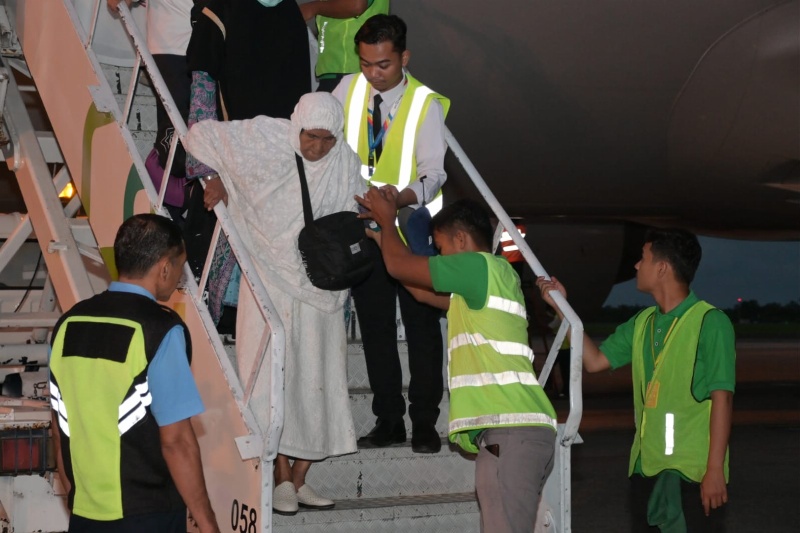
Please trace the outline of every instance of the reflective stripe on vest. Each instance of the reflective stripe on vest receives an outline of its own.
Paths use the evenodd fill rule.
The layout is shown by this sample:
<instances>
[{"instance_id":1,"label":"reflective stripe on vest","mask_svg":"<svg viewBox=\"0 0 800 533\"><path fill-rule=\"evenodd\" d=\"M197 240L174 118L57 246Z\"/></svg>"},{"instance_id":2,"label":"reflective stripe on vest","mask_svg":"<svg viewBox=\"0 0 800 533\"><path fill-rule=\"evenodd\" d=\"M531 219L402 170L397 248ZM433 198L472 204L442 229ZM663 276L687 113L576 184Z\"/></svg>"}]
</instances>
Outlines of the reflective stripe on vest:
<instances>
[{"instance_id":1,"label":"reflective stripe on vest","mask_svg":"<svg viewBox=\"0 0 800 533\"><path fill-rule=\"evenodd\" d=\"M527 313L525 307L519 303L512 300L503 298L496 296L490 296L487 303L487 307L519 316L519 317L527 319Z\"/></svg>"},{"instance_id":2,"label":"reflective stripe on vest","mask_svg":"<svg viewBox=\"0 0 800 533\"><path fill-rule=\"evenodd\" d=\"M512 371L506 371L498 374L486 373L462 375L451 378L450 383L450 389L455 389L463 387L469 387L489 385L507 385L513 383L520 383L524 385L537 385L539 384L535 376L531 373L523 373Z\"/></svg>"},{"instance_id":3,"label":"reflective stripe on vest","mask_svg":"<svg viewBox=\"0 0 800 533\"><path fill-rule=\"evenodd\" d=\"M462 333L453 337L450 342L448 348L448 357L451 357L450 352L467 345L479 346L488 344L496 352L500 355L525 356L532 361L534 357L532 349L527 345L520 343L508 341L489 340L479 333L469 334L471 333Z\"/></svg>"},{"instance_id":4,"label":"reflective stripe on vest","mask_svg":"<svg viewBox=\"0 0 800 533\"><path fill-rule=\"evenodd\" d=\"M449 424L449 432L457 432L465 428L499 426L540 425L545 425L557 428L557 420L543 413L507 413L505 414L498 414L486 415L470 418L454 419Z\"/></svg>"},{"instance_id":5,"label":"reflective stripe on vest","mask_svg":"<svg viewBox=\"0 0 800 533\"><path fill-rule=\"evenodd\" d=\"M119 420L118 425L120 436L125 433L138 422L146 416L146 409L152 402L152 398L147 381L143 383L135 385L135 389L128 398L123 401L119 407Z\"/></svg>"},{"instance_id":6,"label":"reflective stripe on vest","mask_svg":"<svg viewBox=\"0 0 800 533\"><path fill-rule=\"evenodd\" d=\"M51 408L58 413L58 419L59 427L63 434L68 437L70 436L67 413L66 406L64 403L59 389L51 379L49 384L51 399Z\"/></svg>"},{"instance_id":7,"label":"reflective stripe on vest","mask_svg":"<svg viewBox=\"0 0 800 533\"><path fill-rule=\"evenodd\" d=\"M352 91L350 98L350 106L347 112L347 142L354 152L358 153L359 134L363 121L364 112L366 108L365 103L368 86L368 82L363 74L356 75L356 84ZM362 165L362 176L363 170L366 165ZM364 179L369 179L366 175Z\"/></svg>"},{"instance_id":8,"label":"reflective stripe on vest","mask_svg":"<svg viewBox=\"0 0 800 533\"><path fill-rule=\"evenodd\" d=\"M674 413L666 413L665 420L665 455L669 456L673 454L675 442L674 437Z\"/></svg>"},{"instance_id":9,"label":"reflective stripe on vest","mask_svg":"<svg viewBox=\"0 0 800 533\"><path fill-rule=\"evenodd\" d=\"M413 171L416 132L426 100L434 91L425 86L420 86L414 91L403 134L399 171L397 177L396 187L401 190L409 185ZM366 126L367 122L363 119L365 110L369 104L365 105L367 97L368 83L363 73L356 76L356 81L350 97L350 104L347 113L347 134L346 139L349 146L358 154L361 128ZM361 164L361 176L370 181L369 166ZM371 181L372 185L381 186L386 183Z\"/></svg>"},{"instance_id":10,"label":"reflective stripe on vest","mask_svg":"<svg viewBox=\"0 0 800 533\"><path fill-rule=\"evenodd\" d=\"M125 433L146 416L146 408L152 403L152 399L147 382L135 385L135 389L133 393L121 403L118 409L119 417L118 427L120 436ZM61 396L60 390L54 382L50 381L49 385L51 398L51 408L58 413L59 428L63 432L65 436L70 437L70 432L66 406Z\"/></svg>"}]
</instances>

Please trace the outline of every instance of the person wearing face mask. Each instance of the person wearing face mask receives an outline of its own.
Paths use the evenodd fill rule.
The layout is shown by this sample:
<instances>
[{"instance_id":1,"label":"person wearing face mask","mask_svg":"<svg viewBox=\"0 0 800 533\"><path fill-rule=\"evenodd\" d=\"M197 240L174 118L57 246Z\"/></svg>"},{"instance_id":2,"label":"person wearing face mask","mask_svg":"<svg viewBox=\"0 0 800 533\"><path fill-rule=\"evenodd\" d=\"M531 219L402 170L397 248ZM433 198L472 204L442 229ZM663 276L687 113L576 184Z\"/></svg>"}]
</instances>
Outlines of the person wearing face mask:
<instances>
[{"instance_id":1,"label":"person wearing face mask","mask_svg":"<svg viewBox=\"0 0 800 533\"><path fill-rule=\"evenodd\" d=\"M329 93L313 93L302 96L290 121L260 116L250 120L225 122L205 121L194 125L186 139L188 151L199 160L219 170L231 216L286 330L285 369L285 418L275 470L274 512L291 515L297 512L299 505L314 508L333 508L334 502L319 495L304 482L312 461L356 451L355 433L349 402L346 375L346 334L343 319L343 306L347 291L324 291L313 286L306 275L297 246L299 232L305 225L296 153L301 155L315 218L345 210L356 210L355 196L367 188L359 173L359 159L342 139L343 119L342 107ZM240 372L247 372L260 352L258 347L264 323L248 288L240 291L237 327L237 355ZM258 378L251 404L264 434L269 424L268 364Z\"/></svg>"},{"instance_id":2,"label":"person wearing face mask","mask_svg":"<svg viewBox=\"0 0 800 533\"><path fill-rule=\"evenodd\" d=\"M406 48L406 24L396 15L375 15L364 22L355 37L362 73L344 77L332 94L345 106L345 139L360 156L362 175L374 185L384 185L396 191L401 230L409 237L404 221L409 220L425 205L440 203L439 192L446 179L444 157L446 150L444 118L449 108L449 100L431 90L405 71L411 54ZM397 345L395 301L399 298L401 314L407 336L410 374L409 391L409 413L412 424L412 451L419 453L437 453L441 448L441 439L435 427L443 394L443 348L440 324L441 311L414 299L407 290L387 273L379 250L370 241L371 253L375 260L372 274L352 291L362 335L370 385L374 395L372 409L377 419L375 427L359 444L381 447L406 441L406 430L403 418L406 408L402 392L402 378Z\"/></svg>"}]
</instances>

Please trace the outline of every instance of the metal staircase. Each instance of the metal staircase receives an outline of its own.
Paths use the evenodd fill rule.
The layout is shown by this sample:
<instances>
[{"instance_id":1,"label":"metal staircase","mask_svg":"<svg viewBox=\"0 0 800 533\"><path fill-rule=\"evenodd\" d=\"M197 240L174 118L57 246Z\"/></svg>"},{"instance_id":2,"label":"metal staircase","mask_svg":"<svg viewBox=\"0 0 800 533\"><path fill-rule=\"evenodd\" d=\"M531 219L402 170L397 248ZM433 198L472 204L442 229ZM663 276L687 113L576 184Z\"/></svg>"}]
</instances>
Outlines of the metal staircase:
<instances>
[{"instance_id":1,"label":"metal staircase","mask_svg":"<svg viewBox=\"0 0 800 533\"><path fill-rule=\"evenodd\" d=\"M65 164L53 177L43 151L53 151L51 140L35 131L9 66L3 66L8 81L4 117L10 142L5 146L7 164L16 174L29 212L0 251L0 272L10 243L18 243L34 230L49 273L39 304L27 318L0 314L0 326L26 327L33 342L41 344L60 311L106 287L113 274L112 242L119 223L135 212L160 211L167 181L156 191L144 170L143 156L153 144L155 122L132 134L132 109L146 115L153 106L153 95L143 94L137 76L142 65L148 70L157 98L162 98L178 133L171 147L187 131L125 6L121 7L121 22L133 38L133 70L117 69L111 85L92 47L95 25L106 0L0 0L0 32L6 41L2 14L7 11L8 28L17 35L22 56L10 62L32 81L46 111ZM222 531L336 532L381 531L460 532L479 531L478 510L474 495L474 462L446 446L448 400L445 394L437 427L445 445L439 454L413 454L408 443L381 449L361 449L355 454L323 460L309 471L308 483L338 503L331 511L302 511L292 518L271 514L272 468L282 424L283 328L247 256L222 204L215 210L269 326L265 333L263 358L241 376L233 366L233 346L222 344L201 297L206 275L197 284L189 272L170 303L184 318L193 336L193 368L207 411L193 422L200 442L207 485ZM49 473L0 478L0 501L5 507L6 521L17 531L65 531L64 498ZM572 372L570 417L559 429L556 463L541 501L537 532L570 532L570 445L575 442L582 409L579 372ZM361 343L357 332L349 343L348 368L350 395L357 435L365 435L374 421ZM247 403L264 363L272 380L270 430L263 436ZM468 172L504 227L514 227L449 131L449 146ZM553 346L559 346L568 326L572 324L573 367L580 366L582 324L559 294L566 319ZM522 238L510 232L536 274L547 275ZM80 197L64 207L56 195L72 179ZM74 3L97 2L89 21L80 19ZM53 509L52 521L36 521L36 509ZM408 368L400 324L400 350L407 387ZM544 383L556 357L553 349L539 380ZM40 483L36 491L21 486L32 482ZM36 493L37 499L17 497ZM0 531L4 513L0 507Z\"/></svg>"},{"instance_id":2,"label":"metal staircase","mask_svg":"<svg viewBox=\"0 0 800 533\"><path fill-rule=\"evenodd\" d=\"M155 191L127 123L136 92L139 65L143 63L155 73L153 61L143 44L126 94L118 96L109 84L92 48L96 20L106 1L96 2L92 21L80 21L72 0L8 0L1 6L7 26L3 30L16 34L22 55L12 63L34 83L26 90L35 92L42 102L65 165L54 179L43 157L41 145L11 70L3 62L7 81L3 117L9 141L4 148L8 166L16 175L28 213L6 245L20 241L16 236L34 230L47 267L48 286L52 286L52 309L0 318L0 326L28 329L40 343L60 313L78 301L104 289L113 275L113 239L122 220L137 212L166 212L160 207L165 190ZM169 303L185 319L193 338L193 371L207 411L192 421L202 448L204 471L212 503L224 525L233 511L246 505L256 511L246 516L261 530L271 529L270 512L264 516L261 510L271 508L271 469L282 424L282 387L275 388L269 434L263 437L247 402L264 360L269 361L271 378L282 384L283 328L261 283L248 273L254 271L222 207L217 213L269 326L264 330L264 355L241 380L229 359L202 300L202 294L187 266L182 286ZM32 500L30 492L17 487L36 478L56 483L52 476L28 475L13 475L0 485L5 520L17 531L65 531L65 506L56 486L41 487L39 500ZM77 205L85 214L72 219L78 208L63 209L57 194L70 179L78 192ZM169 109L175 109L160 77L153 75L154 83ZM135 27L131 24L135 44L144 42ZM0 434L20 424L0 425ZM12 417L23 411L18 406L9 407ZM80 243L75 236L81 229L86 242ZM56 522L36 520L58 515ZM123 18L131 14L123 7Z\"/></svg>"}]
</instances>

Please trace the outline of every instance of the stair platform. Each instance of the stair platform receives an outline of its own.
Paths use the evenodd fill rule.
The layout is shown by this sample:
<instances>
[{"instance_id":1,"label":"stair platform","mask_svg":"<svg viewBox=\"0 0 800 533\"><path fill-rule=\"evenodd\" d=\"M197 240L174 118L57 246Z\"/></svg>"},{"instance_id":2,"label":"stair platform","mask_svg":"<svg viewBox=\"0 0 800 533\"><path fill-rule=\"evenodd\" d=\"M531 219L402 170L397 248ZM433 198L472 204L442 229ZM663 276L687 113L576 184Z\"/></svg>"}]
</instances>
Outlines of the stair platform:
<instances>
[{"instance_id":1,"label":"stair platform","mask_svg":"<svg viewBox=\"0 0 800 533\"><path fill-rule=\"evenodd\" d=\"M290 517L273 515L273 525L276 533L330 533L334 531L384 533L403 531L413 531L417 533L470 533L479 531L480 518L474 492L418 495L350 500L337 500L335 509L325 511L301 510L297 515Z\"/></svg>"}]
</instances>

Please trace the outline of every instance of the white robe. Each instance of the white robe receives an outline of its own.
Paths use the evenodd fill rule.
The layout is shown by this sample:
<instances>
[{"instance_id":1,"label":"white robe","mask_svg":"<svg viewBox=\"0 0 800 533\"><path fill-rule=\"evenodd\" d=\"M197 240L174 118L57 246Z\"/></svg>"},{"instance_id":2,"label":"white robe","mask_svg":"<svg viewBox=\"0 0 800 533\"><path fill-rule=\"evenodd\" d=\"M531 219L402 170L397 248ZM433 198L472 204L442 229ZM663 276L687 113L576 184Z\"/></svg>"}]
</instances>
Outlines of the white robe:
<instances>
[{"instance_id":1,"label":"white robe","mask_svg":"<svg viewBox=\"0 0 800 533\"><path fill-rule=\"evenodd\" d=\"M218 171L229 195L228 210L282 321L286 332L285 367L285 420L278 452L292 457L315 460L356 451L356 441L347 387L346 364L346 336L343 313L346 291L324 291L312 286L302 265L296 241L304 223L299 177L295 159L296 140L288 138L296 131L289 121L260 116L250 120L225 122L205 121L193 125L186 139L186 148L198 159ZM327 156L316 162L303 161L315 219L342 210L356 210L354 195L363 193L365 185L359 174L360 164L358 157L341 139ZM237 328L237 356L241 377L246 378L258 351L264 323L246 283L241 284ZM269 423L269 364L264 364L250 403L264 435Z\"/></svg>"}]
</instances>

